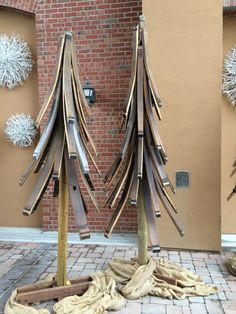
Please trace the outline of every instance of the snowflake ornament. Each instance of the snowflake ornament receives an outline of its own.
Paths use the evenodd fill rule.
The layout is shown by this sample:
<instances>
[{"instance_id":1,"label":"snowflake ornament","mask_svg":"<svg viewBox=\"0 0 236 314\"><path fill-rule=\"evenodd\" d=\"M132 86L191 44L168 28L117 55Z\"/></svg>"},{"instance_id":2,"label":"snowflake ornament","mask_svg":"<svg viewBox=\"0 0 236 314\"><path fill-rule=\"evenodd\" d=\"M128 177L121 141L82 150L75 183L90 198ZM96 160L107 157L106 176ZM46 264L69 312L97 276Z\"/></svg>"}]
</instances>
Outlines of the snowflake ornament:
<instances>
[{"instance_id":1,"label":"snowflake ornament","mask_svg":"<svg viewBox=\"0 0 236 314\"><path fill-rule=\"evenodd\" d=\"M31 116L21 113L23 114L17 114L12 116L7 120L4 132L7 138L16 146L23 148L31 146L35 137L37 133L37 128L36 130L35 122Z\"/></svg>"},{"instance_id":2,"label":"snowflake ornament","mask_svg":"<svg viewBox=\"0 0 236 314\"><path fill-rule=\"evenodd\" d=\"M223 73L222 77L223 81L222 88L223 94L227 96L228 99L233 106L234 107L236 107L236 46L234 46L227 54L224 61Z\"/></svg>"},{"instance_id":3,"label":"snowflake ornament","mask_svg":"<svg viewBox=\"0 0 236 314\"><path fill-rule=\"evenodd\" d=\"M4 87L5 86L11 89L17 86L22 85L24 81L28 78L28 76L32 69L33 65L30 48L26 42L22 40L19 36L14 34L10 37L3 33L0 37L0 86Z\"/></svg>"}]
</instances>

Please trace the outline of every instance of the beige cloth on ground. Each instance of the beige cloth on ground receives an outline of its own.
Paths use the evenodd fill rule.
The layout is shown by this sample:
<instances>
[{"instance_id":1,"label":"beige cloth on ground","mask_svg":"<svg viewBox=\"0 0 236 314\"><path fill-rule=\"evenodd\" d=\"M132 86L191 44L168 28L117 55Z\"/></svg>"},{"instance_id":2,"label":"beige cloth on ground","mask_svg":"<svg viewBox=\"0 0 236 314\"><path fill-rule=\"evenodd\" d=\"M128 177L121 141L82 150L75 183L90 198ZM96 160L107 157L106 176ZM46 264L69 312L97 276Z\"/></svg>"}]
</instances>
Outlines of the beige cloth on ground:
<instances>
[{"instance_id":1,"label":"beige cloth on ground","mask_svg":"<svg viewBox=\"0 0 236 314\"><path fill-rule=\"evenodd\" d=\"M192 272L162 258L158 259L150 258L147 265L139 266L137 263L116 258L108 263L108 270L104 272L109 276L110 276L120 283L127 283L121 290L121 291L125 298L133 300L148 294L170 299L174 298L179 299L183 299L187 296L192 296L196 295L201 296L206 296L215 293L219 290L216 287L205 284L200 277ZM176 279L178 285L169 285L166 281L158 279L153 275L154 271L161 275L171 277Z\"/></svg>"},{"instance_id":2,"label":"beige cloth on ground","mask_svg":"<svg viewBox=\"0 0 236 314\"><path fill-rule=\"evenodd\" d=\"M73 296L67 297L54 305L54 312L57 314L105 314L109 310L118 310L123 306L124 302L123 296L128 299L133 300L137 299L148 294L170 299L183 299L187 296L205 296L218 292L217 287L211 286L203 282L200 277L192 272L162 258L158 259L150 258L147 265L139 266L137 262L116 258L108 263L108 269L103 272L95 272L89 276L93 279L87 291L81 296ZM48 310L36 310L18 304L14 301L16 297L16 290L6 304L7 312L3 312L6 314L48 314ZM170 277L176 279L176 285L172 285L163 280L158 279L154 274L154 272L160 275ZM120 284L117 289L116 284Z\"/></svg>"},{"instance_id":3,"label":"beige cloth on ground","mask_svg":"<svg viewBox=\"0 0 236 314\"><path fill-rule=\"evenodd\" d=\"M17 290L14 290L11 295L6 304L4 310L4 314L50 314L50 312L48 310L44 309L37 310L32 307L25 306L20 304L16 302Z\"/></svg>"},{"instance_id":4,"label":"beige cloth on ground","mask_svg":"<svg viewBox=\"0 0 236 314\"><path fill-rule=\"evenodd\" d=\"M55 314L78 314L76 313L85 314L104 314L108 312L105 310L118 310L122 307L124 303L124 299L116 290L116 284L115 280L107 276L102 272L97 272L90 275L93 280L88 289L82 296L73 296L67 297L55 304L54 309Z\"/></svg>"},{"instance_id":5,"label":"beige cloth on ground","mask_svg":"<svg viewBox=\"0 0 236 314\"><path fill-rule=\"evenodd\" d=\"M236 276L236 257L228 259L227 263L226 264L227 267L230 273L234 276Z\"/></svg>"}]
</instances>

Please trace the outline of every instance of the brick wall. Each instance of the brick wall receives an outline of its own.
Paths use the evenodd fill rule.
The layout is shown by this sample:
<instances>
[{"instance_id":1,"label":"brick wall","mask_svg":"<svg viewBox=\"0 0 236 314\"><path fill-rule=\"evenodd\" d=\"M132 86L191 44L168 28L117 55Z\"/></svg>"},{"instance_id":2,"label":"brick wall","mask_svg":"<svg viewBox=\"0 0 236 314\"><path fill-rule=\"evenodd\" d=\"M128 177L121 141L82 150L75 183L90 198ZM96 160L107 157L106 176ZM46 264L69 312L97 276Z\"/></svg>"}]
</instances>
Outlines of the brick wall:
<instances>
[{"instance_id":1,"label":"brick wall","mask_svg":"<svg viewBox=\"0 0 236 314\"><path fill-rule=\"evenodd\" d=\"M118 134L118 129L125 104L124 102L127 90L130 75L131 41L132 27L136 25L141 11L141 0L88 0L84 1L60 0L0 0L0 5L29 12L35 14L38 61L39 103L41 104L46 96L52 78L57 48L58 38L64 31L69 30L75 32L75 39L82 83L89 78L97 93L97 101L92 107L92 117L89 121L89 127L98 149L99 155L97 160L99 168L104 176L112 163L121 144L123 134ZM45 195L43 203L43 229L48 230L55 230L57 226L57 199L52 199L52 186L51 184ZM92 231L103 231L107 225L112 212L109 208L101 209L101 213L97 214L90 203L88 219ZM136 210L132 208L127 208L116 230L121 231L134 231L136 227ZM92 175L96 190L96 196L101 206L105 199L105 188L102 178L98 177L92 168ZM75 221L72 213L70 211L69 224L71 231L76 231Z\"/></svg>"},{"instance_id":2,"label":"brick wall","mask_svg":"<svg viewBox=\"0 0 236 314\"><path fill-rule=\"evenodd\" d=\"M236 6L236 0L223 0L223 6L225 7Z\"/></svg>"},{"instance_id":3,"label":"brick wall","mask_svg":"<svg viewBox=\"0 0 236 314\"><path fill-rule=\"evenodd\" d=\"M224 15L226 15L235 16L236 12L236 0L223 0L223 9Z\"/></svg>"}]
</instances>

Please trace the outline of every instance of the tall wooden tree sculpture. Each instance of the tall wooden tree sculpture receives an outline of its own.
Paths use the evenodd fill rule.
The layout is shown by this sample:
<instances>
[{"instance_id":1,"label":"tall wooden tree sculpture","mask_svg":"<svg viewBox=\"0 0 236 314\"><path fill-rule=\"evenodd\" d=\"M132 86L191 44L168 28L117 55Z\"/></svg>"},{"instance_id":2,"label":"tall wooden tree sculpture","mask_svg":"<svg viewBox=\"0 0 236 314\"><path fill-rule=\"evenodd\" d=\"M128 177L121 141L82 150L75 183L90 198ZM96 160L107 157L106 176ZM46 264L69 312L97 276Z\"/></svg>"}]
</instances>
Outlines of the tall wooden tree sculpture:
<instances>
[{"instance_id":1,"label":"tall wooden tree sculpture","mask_svg":"<svg viewBox=\"0 0 236 314\"><path fill-rule=\"evenodd\" d=\"M20 180L21 185L25 182L28 176L33 172L39 174L32 192L23 210L24 215L31 215L37 208L39 203L42 198L51 178L54 180L54 196L59 196L58 223L58 263L56 281L57 286L61 286L66 285L67 279L66 269L67 247L68 211L68 198L69 196L81 239L89 238L89 230L86 215L87 210L84 197L82 191L81 182L85 187L95 208L98 210L98 206L93 193L94 189L89 173L87 154L99 174L98 168L90 150L89 145L97 155L95 146L87 128L87 124L84 109L86 110L87 114L91 114L90 109L85 98L81 85L77 67L75 47L73 37L71 33L66 33L60 39L56 64L56 69L52 85L48 96L38 115L36 122L38 128L41 124L45 113L49 110L49 117L34 152L32 161L28 168L22 176ZM37 301L49 298L50 300L51 292L41 290L40 293L36 291L34 296L29 299L29 295L25 296L19 295L18 300ZM69 294L73 291L74 295L80 292L88 285L89 277L85 281L84 277L82 281L83 284L76 288L71 287L65 293L65 290L57 290L61 297ZM77 176L77 168L78 169L80 181ZM53 291L54 298L57 292ZM75 281L77 285L82 282ZM52 103L50 108L51 99Z\"/></svg>"},{"instance_id":2,"label":"tall wooden tree sculpture","mask_svg":"<svg viewBox=\"0 0 236 314\"><path fill-rule=\"evenodd\" d=\"M108 190L113 184L113 187L104 205L108 205L113 208L121 192L121 195L108 227L106 231L105 236L109 237L113 230L129 199L133 205L137 205L138 209L139 256L139 264L146 264L147 260L147 250L148 242L147 229L153 251L159 251L159 245L156 222L156 217L160 217L160 200L180 234L182 237L184 233L182 229L178 224L173 216L172 211L177 212L175 207L167 193L166 188L168 187L175 193L174 188L169 179L165 170L165 165L167 161L167 156L158 131L158 124L161 119L160 106L161 108L161 101L155 88L149 67L147 56L146 36L145 31L144 18L141 17L140 22L133 34L133 47L131 73L131 77L127 100L127 105L122 124L126 126L126 131L123 144L116 159L105 178L105 180L108 184Z\"/></svg>"}]
</instances>

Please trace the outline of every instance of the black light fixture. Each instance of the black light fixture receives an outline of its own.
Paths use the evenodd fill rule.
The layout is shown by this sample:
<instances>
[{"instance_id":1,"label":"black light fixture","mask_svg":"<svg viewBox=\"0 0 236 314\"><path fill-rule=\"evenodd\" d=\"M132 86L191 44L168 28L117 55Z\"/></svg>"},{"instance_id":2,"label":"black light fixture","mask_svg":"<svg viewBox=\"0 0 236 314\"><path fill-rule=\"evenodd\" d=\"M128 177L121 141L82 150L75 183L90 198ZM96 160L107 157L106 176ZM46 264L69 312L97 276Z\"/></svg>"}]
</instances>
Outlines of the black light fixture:
<instances>
[{"instance_id":1,"label":"black light fixture","mask_svg":"<svg viewBox=\"0 0 236 314\"><path fill-rule=\"evenodd\" d=\"M88 103L88 104L92 104L95 103L96 99L96 94L95 90L92 86L89 80L87 79L83 87L84 94L86 99Z\"/></svg>"}]
</instances>

